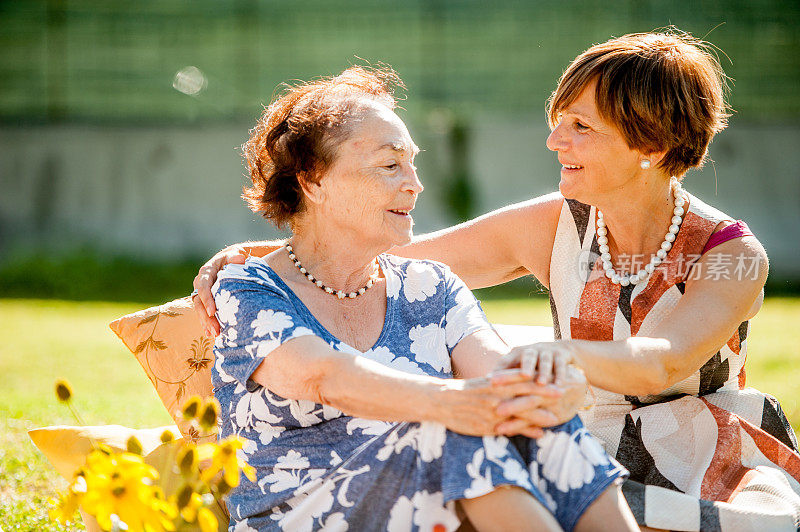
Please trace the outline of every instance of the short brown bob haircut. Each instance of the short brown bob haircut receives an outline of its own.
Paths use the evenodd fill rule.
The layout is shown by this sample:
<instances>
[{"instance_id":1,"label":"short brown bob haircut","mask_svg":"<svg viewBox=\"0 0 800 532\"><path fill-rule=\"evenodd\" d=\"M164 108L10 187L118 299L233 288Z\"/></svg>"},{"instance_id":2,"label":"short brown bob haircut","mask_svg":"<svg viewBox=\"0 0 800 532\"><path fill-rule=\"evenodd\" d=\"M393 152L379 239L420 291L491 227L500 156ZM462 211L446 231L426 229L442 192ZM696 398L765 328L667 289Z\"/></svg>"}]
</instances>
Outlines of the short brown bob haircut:
<instances>
[{"instance_id":1,"label":"short brown bob haircut","mask_svg":"<svg viewBox=\"0 0 800 532\"><path fill-rule=\"evenodd\" d=\"M715 134L727 126L728 108L725 100L726 78L715 56L709 52L710 45L678 30L670 29L662 33L641 33L625 35L591 47L577 57L562 75L557 87L548 101L547 116L550 127L554 128L560 120L560 115L592 81L597 80L595 99L601 117L618 128L630 148L646 153L665 151L666 155L657 166L669 175L682 177L688 169L702 166L707 154L708 146Z\"/></svg>"},{"instance_id":2,"label":"short brown bob haircut","mask_svg":"<svg viewBox=\"0 0 800 532\"><path fill-rule=\"evenodd\" d=\"M249 207L279 227L285 227L302 210L302 193L299 178L316 183L335 159L337 147L350 133L348 126L363 108L364 99L377 100L393 110L398 105L393 90L405 88L399 76L388 66L372 67L353 66L334 77L327 77L308 82L284 86L284 90L263 112L242 148L252 186L244 187L242 196Z\"/></svg>"}]
</instances>

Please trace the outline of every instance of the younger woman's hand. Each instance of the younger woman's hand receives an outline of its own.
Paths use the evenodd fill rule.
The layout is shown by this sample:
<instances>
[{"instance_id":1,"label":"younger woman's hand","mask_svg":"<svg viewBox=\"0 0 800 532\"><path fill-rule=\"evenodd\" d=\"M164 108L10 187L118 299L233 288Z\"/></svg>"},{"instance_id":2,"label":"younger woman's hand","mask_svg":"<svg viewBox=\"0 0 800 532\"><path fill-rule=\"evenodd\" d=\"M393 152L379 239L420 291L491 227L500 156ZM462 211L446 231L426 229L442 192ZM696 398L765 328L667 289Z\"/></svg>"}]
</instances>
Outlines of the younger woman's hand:
<instances>
[{"instance_id":1,"label":"younger woman's hand","mask_svg":"<svg viewBox=\"0 0 800 532\"><path fill-rule=\"evenodd\" d=\"M235 245L224 249L217 253L202 266L193 281L193 285L196 293L192 298L192 304L205 331L206 336L213 337L220 334L220 325L215 315L217 311L211 290L219 272L226 264L236 263L243 264L247 256L246 251L241 246Z\"/></svg>"},{"instance_id":2,"label":"younger woman's hand","mask_svg":"<svg viewBox=\"0 0 800 532\"><path fill-rule=\"evenodd\" d=\"M522 374L542 385L551 384L562 385L569 374L567 368L574 360L574 356L570 343L559 341L552 342L541 342L529 345L515 347L499 361L494 370L496 372L508 369L518 368Z\"/></svg>"}]
</instances>

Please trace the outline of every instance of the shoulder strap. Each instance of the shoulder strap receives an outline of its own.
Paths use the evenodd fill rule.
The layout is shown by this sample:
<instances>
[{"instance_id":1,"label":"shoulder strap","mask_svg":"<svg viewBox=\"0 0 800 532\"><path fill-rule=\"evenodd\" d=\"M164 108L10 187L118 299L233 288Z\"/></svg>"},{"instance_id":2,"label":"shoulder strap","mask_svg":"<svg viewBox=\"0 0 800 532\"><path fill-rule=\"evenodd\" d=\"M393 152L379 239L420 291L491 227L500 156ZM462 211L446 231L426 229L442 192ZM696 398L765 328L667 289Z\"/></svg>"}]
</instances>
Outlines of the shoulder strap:
<instances>
[{"instance_id":1,"label":"shoulder strap","mask_svg":"<svg viewBox=\"0 0 800 532\"><path fill-rule=\"evenodd\" d=\"M714 248L732 239L748 236L754 236L750 229L744 221L739 220L732 224L725 227L719 231L711 235L701 253L704 254Z\"/></svg>"}]
</instances>

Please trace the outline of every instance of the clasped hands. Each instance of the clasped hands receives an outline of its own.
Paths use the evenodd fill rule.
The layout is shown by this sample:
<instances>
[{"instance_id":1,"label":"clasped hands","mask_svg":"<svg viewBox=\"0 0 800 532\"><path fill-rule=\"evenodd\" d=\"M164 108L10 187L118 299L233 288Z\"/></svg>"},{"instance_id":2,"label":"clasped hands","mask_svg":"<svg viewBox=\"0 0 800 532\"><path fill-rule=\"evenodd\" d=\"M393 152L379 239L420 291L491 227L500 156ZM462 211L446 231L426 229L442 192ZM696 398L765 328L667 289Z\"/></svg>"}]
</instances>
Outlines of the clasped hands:
<instances>
[{"instance_id":1,"label":"clasped hands","mask_svg":"<svg viewBox=\"0 0 800 532\"><path fill-rule=\"evenodd\" d=\"M493 371L485 377L453 380L451 389L455 392L447 401L448 415L444 425L457 432L473 435L521 435L536 439L543 434L542 427L554 426L569 421L583 404L586 386L586 380L582 370L572 364L573 354L569 344L559 341L538 343L514 348L498 362Z\"/></svg>"}]
</instances>

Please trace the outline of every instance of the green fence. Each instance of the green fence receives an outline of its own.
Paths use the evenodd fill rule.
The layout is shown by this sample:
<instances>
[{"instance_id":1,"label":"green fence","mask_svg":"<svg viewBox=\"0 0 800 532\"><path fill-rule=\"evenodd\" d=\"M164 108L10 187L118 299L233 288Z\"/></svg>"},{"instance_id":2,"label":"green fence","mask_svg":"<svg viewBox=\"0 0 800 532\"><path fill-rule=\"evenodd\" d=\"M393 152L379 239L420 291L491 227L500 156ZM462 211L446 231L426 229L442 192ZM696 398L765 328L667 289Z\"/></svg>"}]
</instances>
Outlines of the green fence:
<instances>
[{"instance_id":1,"label":"green fence","mask_svg":"<svg viewBox=\"0 0 800 532\"><path fill-rule=\"evenodd\" d=\"M5 123L77 121L143 123L215 121L252 117L283 80L335 73L361 58L391 63L406 81L412 97L406 107L442 106L480 112L511 114L540 110L567 62L592 43L633 31L644 31L673 24L700 37L705 36L728 55L721 57L726 72L736 81L731 104L748 121L790 121L800 114L800 1L734 0L685 2L681 0L514 2L493 3L473 0L346 1L234 0L139 0L135 2L88 0L0 0L0 121ZM193 65L175 84L191 97L172 87L177 72Z\"/></svg>"}]
</instances>

